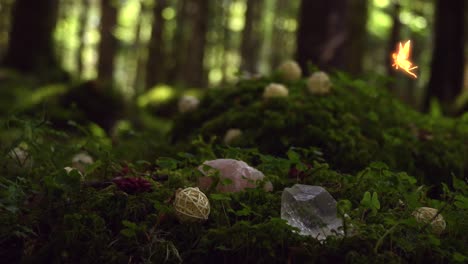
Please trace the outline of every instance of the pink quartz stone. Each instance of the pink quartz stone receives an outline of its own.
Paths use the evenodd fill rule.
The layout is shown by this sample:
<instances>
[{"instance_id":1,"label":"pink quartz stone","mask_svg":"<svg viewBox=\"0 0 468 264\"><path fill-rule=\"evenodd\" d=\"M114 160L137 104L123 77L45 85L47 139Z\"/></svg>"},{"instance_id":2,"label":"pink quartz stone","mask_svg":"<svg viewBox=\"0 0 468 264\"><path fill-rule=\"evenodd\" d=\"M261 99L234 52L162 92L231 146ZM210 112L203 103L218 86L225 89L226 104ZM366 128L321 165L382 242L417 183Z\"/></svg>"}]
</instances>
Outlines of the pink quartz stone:
<instances>
[{"instance_id":1,"label":"pink quartz stone","mask_svg":"<svg viewBox=\"0 0 468 264\"><path fill-rule=\"evenodd\" d=\"M242 191L246 188L255 188L256 184L255 182L263 179L264 175L262 172L250 166L243 161L231 159L217 159L215 160L205 161L198 169L205 175L209 175L219 170L221 179L231 179L232 183L225 185L219 183L216 188L219 192L237 192ZM212 181L211 177L199 177L198 187L203 190L207 190L211 185ZM263 186L266 191L272 191L273 187L270 181ZM205 169L204 171L203 165L206 165L214 169Z\"/></svg>"}]
</instances>

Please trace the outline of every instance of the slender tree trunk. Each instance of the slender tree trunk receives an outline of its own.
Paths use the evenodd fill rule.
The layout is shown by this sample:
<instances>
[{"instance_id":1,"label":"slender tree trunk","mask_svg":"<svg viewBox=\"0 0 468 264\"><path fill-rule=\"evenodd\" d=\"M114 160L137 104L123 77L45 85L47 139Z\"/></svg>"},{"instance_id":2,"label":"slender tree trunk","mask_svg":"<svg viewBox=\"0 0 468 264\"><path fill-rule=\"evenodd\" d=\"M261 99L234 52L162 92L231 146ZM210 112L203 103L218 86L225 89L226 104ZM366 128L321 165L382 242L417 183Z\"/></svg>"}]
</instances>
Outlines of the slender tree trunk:
<instances>
[{"instance_id":1,"label":"slender tree trunk","mask_svg":"<svg viewBox=\"0 0 468 264\"><path fill-rule=\"evenodd\" d=\"M85 36L87 29L87 24L90 4L90 0L82 0L81 3L81 7L79 19L79 29L78 33L79 43L77 50L76 56L77 66L77 74L80 79L83 73L83 67L84 69L82 54L83 56L83 51L85 47L85 42L86 36Z\"/></svg>"},{"instance_id":2,"label":"slender tree trunk","mask_svg":"<svg viewBox=\"0 0 468 264\"><path fill-rule=\"evenodd\" d=\"M63 79L64 73L57 61L55 56L54 49L53 33L57 22L58 10L58 0L44 0L40 1L34 0L16 0L13 10L12 17L12 23L10 33L10 38L7 52L3 62L4 66L29 74L32 74L42 78L51 79Z\"/></svg>"},{"instance_id":3,"label":"slender tree trunk","mask_svg":"<svg viewBox=\"0 0 468 264\"><path fill-rule=\"evenodd\" d=\"M228 69L228 54L230 51L232 47L231 48L232 36L230 28L229 30L230 12L230 7L232 3L232 0L225 0L223 6L223 19L222 23L223 27L222 33L223 31L223 37L222 41L223 45L223 55L222 53L223 61L221 67L222 76L222 80L221 83L224 84L227 82L228 76L227 67Z\"/></svg>"},{"instance_id":4,"label":"slender tree trunk","mask_svg":"<svg viewBox=\"0 0 468 264\"><path fill-rule=\"evenodd\" d=\"M185 50L187 51L185 63L183 65L180 78L179 79L186 85L200 88L206 86L206 72L204 66L204 60L206 40L206 36L208 28L208 20L210 16L209 11L210 5L209 0L191 0L188 5L187 14L191 19L190 22L190 30L189 41L186 42Z\"/></svg>"},{"instance_id":5,"label":"slender tree trunk","mask_svg":"<svg viewBox=\"0 0 468 264\"><path fill-rule=\"evenodd\" d=\"M149 52L149 49L146 44L142 39L142 26L146 23L150 10L145 2L140 2L140 13L137 26L136 33L136 37L134 45L136 66L136 70L134 76L134 80L133 84L135 91L135 95L139 94L143 91L149 88L146 84L146 66L148 62L147 56Z\"/></svg>"},{"instance_id":6,"label":"slender tree trunk","mask_svg":"<svg viewBox=\"0 0 468 264\"><path fill-rule=\"evenodd\" d=\"M301 2L297 43L297 59L302 69L308 74L307 64L311 63L326 71L334 68L339 69L343 69L345 65L345 45L347 37L347 33L346 24L347 20L346 16L347 12L347 0L336 0L318 1L302 0Z\"/></svg>"},{"instance_id":7,"label":"slender tree trunk","mask_svg":"<svg viewBox=\"0 0 468 264\"><path fill-rule=\"evenodd\" d=\"M156 84L160 82L164 82L166 80L164 78L166 69L165 58L166 58L165 49L165 43L163 37L165 25L165 21L162 16L162 12L167 6L167 0L156 0L155 4L153 8L153 19L151 36L149 44L147 64L146 67L146 89L150 88Z\"/></svg>"},{"instance_id":8,"label":"slender tree trunk","mask_svg":"<svg viewBox=\"0 0 468 264\"><path fill-rule=\"evenodd\" d=\"M465 0L437 0L435 12L435 34L434 47L431 66L431 75L425 102L425 108L428 109L431 98L437 98L447 110L461 91L463 86L464 62L464 22Z\"/></svg>"},{"instance_id":9,"label":"slender tree trunk","mask_svg":"<svg viewBox=\"0 0 468 264\"><path fill-rule=\"evenodd\" d=\"M255 1L247 1L247 8L245 16L245 24L244 29L242 33L241 54L242 62L241 66L241 70L251 73L258 73L258 64L260 55L262 40L262 34L261 22L263 6L263 0L259 0Z\"/></svg>"},{"instance_id":10,"label":"slender tree trunk","mask_svg":"<svg viewBox=\"0 0 468 264\"><path fill-rule=\"evenodd\" d=\"M349 73L353 75L357 75L362 74L363 68L363 60L365 51L367 35L368 4L368 0L348 0L349 6L348 11L350 15L348 17L349 36L353 36L347 39L346 48L346 56L347 64L346 69Z\"/></svg>"},{"instance_id":11,"label":"slender tree trunk","mask_svg":"<svg viewBox=\"0 0 468 264\"><path fill-rule=\"evenodd\" d=\"M171 55L172 59L168 72L168 83L175 84L179 82L180 72L185 61L187 51L185 49L185 45L188 40L187 38L188 34L187 19L190 18L186 15L186 11L188 4L189 0L179 0L178 4L176 16L176 27L177 27L172 43Z\"/></svg>"},{"instance_id":12,"label":"slender tree trunk","mask_svg":"<svg viewBox=\"0 0 468 264\"><path fill-rule=\"evenodd\" d=\"M0 9L0 61L2 57L3 58L4 53L7 48L7 45L9 36L9 32L11 17L11 10L12 4L13 4L11 0L5 0Z\"/></svg>"},{"instance_id":13,"label":"slender tree trunk","mask_svg":"<svg viewBox=\"0 0 468 264\"><path fill-rule=\"evenodd\" d=\"M393 3L391 18L392 16L392 26L389 38L388 47L386 54L386 60L387 73L389 77L394 77L395 75L395 70L391 65L393 64L393 60L391 56L391 55L396 49L400 40L400 34L402 25L399 18L401 10L401 6L397 1Z\"/></svg>"},{"instance_id":14,"label":"slender tree trunk","mask_svg":"<svg viewBox=\"0 0 468 264\"><path fill-rule=\"evenodd\" d=\"M118 9L116 5L115 7L117 1L109 0L101 0L101 12L100 35L100 41L98 49L99 53L97 69L99 79L108 82L113 82L114 62L118 44L117 40L113 34L114 29L117 23L117 19Z\"/></svg>"},{"instance_id":15,"label":"slender tree trunk","mask_svg":"<svg viewBox=\"0 0 468 264\"><path fill-rule=\"evenodd\" d=\"M284 30L280 27L281 26L277 23L286 17L285 12L290 4L289 0L277 0L275 6L274 13L275 11L275 18L277 18L273 21L272 42L272 49L270 58L270 62L272 67L276 67L283 62L286 58L285 50L284 48L288 40L288 36Z\"/></svg>"},{"instance_id":16,"label":"slender tree trunk","mask_svg":"<svg viewBox=\"0 0 468 264\"><path fill-rule=\"evenodd\" d=\"M180 8L177 17L177 31L174 40L173 56L175 59L175 63L170 72L170 83L176 83L188 86L203 87L206 83L206 73L204 67L204 56L205 52L206 36L208 28L209 10L209 0L182 0Z\"/></svg>"}]
</instances>

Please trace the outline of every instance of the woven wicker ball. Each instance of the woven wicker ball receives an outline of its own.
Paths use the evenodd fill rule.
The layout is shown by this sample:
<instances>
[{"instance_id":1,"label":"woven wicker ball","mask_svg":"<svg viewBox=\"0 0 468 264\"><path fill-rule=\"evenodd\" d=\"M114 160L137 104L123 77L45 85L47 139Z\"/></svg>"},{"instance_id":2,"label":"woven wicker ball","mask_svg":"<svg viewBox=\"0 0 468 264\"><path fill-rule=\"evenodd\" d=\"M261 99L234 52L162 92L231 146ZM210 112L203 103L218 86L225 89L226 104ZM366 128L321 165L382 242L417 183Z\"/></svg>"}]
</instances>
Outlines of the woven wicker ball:
<instances>
[{"instance_id":1,"label":"woven wicker ball","mask_svg":"<svg viewBox=\"0 0 468 264\"><path fill-rule=\"evenodd\" d=\"M442 215L440 214L433 220L432 220L436 215L438 211L438 210L433 208L427 207L419 207L411 214L416 218L417 222L426 224L430 222L432 219L431 225L433 233L440 234L445 230L446 224L446 223Z\"/></svg>"},{"instance_id":2,"label":"woven wicker ball","mask_svg":"<svg viewBox=\"0 0 468 264\"><path fill-rule=\"evenodd\" d=\"M201 222L207 220L210 212L210 206L209 201L205 194L196 187L190 187L180 190L178 190L175 197L174 206L176 214L180 222Z\"/></svg>"}]
</instances>

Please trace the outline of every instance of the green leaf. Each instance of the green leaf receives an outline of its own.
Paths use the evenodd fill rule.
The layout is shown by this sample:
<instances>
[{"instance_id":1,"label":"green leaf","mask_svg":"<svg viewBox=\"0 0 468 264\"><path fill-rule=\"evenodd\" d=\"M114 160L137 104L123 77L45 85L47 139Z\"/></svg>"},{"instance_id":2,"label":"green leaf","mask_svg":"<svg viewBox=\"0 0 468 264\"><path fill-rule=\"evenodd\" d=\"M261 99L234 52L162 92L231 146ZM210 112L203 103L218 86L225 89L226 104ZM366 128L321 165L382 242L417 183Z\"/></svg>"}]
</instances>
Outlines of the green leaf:
<instances>
[{"instance_id":1,"label":"green leaf","mask_svg":"<svg viewBox=\"0 0 468 264\"><path fill-rule=\"evenodd\" d=\"M374 192L372 195L372 208L379 209L380 209L380 203L379 201L377 192Z\"/></svg>"},{"instance_id":2,"label":"green leaf","mask_svg":"<svg viewBox=\"0 0 468 264\"><path fill-rule=\"evenodd\" d=\"M159 212L164 213L170 212L172 209L172 207L167 205L167 204L164 203L159 201L155 201L153 205L155 209Z\"/></svg>"},{"instance_id":3,"label":"green leaf","mask_svg":"<svg viewBox=\"0 0 468 264\"><path fill-rule=\"evenodd\" d=\"M460 195L456 195L455 198L455 203L454 201L455 206L461 209L468 209L468 197L467 197Z\"/></svg>"},{"instance_id":4,"label":"green leaf","mask_svg":"<svg viewBox=\"0 0 468 264\"><path fill-rule=\"evenodd\" d=\"M296 152L290 149L289 151L288 149L287 155L289 160L293 162L300 162L300 155Z\"/></svg>"},{"instance_id":5,"label":"green leaf","mask_svg":"<svg viewBox=\"0 0 468 264\"><path fill-rule=\"evenodd\" d=\"M221 185L225 186L228 185L232 184L233 183L232 179L228 178L224 178L220 180Z\"/></svg>"},{"instance_id":6,"label":"green leaf","mask_svg":"<svg viewBox=\"0 0 468 264\"><path fill-rule=\"evenodd\" d=\"M352 205L351 201L345 199L343 200L338 201L337 208L339 213L344 214L351 211L352 207Z\"/></svg>"},{"instance_id":7,"label":"green leaf","mask_svg":"<svg viewBox=\"0 0 468 264\"><path fill-rule=\"evenodd\" d=\"M405 181L405 180L409 182L409 183L413 185L417 183L417 181L414 177L410 176L405 172L401 172L397 174L397 178L398 177L400 181Z\"/></svg>"},{"instance_id":8,"label":"green leaf","mask_svg":"<svg viewBox=\"0 0 468 264\"><path fill-rule=\"evenodd\" d=\"M453 260L457 262L464 263L466 263L468 261L468 257L458 252L455 252L452 256Z\"/></svg>"},{"instance_id":9,"label":"green leaf","mask_svg":"<svg viewBox=\"0 0 468 264\"><path fill-rule=\"evenodd\" d=\"M230 197L225 194L215 193L211 194L210 195L210 199L216 201L230 201L231 199Z\"/></svg>"},{"instance_id":10,"label":"green leaf","mask_svg":"<svg viewBox=\"0 0 468 264\"><path fill-rule=\"evenodd\" d=\"M93 172L104 164L102 162L101 160L97 160L97 161L90 165L86 168L86 174L89 174Z\"/></svg>"},{"instance_id":11,"label":"green leaf","mask_svg":"<svg viewBox=\"0 0 468 264\"><path fill-rule=\"evenodd\" d=\"M388 169L388 167L385 163L381 162L373 162L368 166L374 169L382 170L383 169Z\"/></svg>"},{"instance_id":12,"label":"green leaf","mask_svg":"<svg viewBox=\"0 0 468 264\"><path fill-rule=\"evenodd\" d=\"M156 162L157 165L163 169L167 169L172 170L176 169L178 164L178 161L174 159L166 157L160 157Z\"/></svg>"},{"instance_id":13,"label":"green leaf","mask_svg":"<svg viewBox=\"0 0 468 264\"><path fill-rule=\"evenodd\" d=\"M136 236L136 232L134 230L130 229L123 229L119 232L126 237L131 238L131 237L135 237Z\"/></svg>"},{"instance_id":14,"label":"green leaf","mask_svg":"<svg viewBox=\"0 0 468 264\"><path fill-rule=\"evenodd\" d=\"M369 207L371 204L371 196L370 192L366 191L364 195L362 200L361 201L361 205L363 205L365 207Z\"/></svg>"},{"instance_id":15,"label":"green leaf","mask_svg":"<svg viewBox=\"0 0 468 264\"><path fill-rule=\"evenodd\" d=\"M127 220L123 220L122 223L123 225L132 229L137 229L137 224Z\"/></svg>"},{"instance_id":16,"label":"green leaf","mask_svg":"<svg viewBox=\"0 0 468 264\"><path fill-rule=\"evenodd\" d=\"M453 177L453 183L454 189L461 192L461 193L468 194L468 184L464 183L466 182L462 180L455 177Z\"/></svg>"}]
</instances>

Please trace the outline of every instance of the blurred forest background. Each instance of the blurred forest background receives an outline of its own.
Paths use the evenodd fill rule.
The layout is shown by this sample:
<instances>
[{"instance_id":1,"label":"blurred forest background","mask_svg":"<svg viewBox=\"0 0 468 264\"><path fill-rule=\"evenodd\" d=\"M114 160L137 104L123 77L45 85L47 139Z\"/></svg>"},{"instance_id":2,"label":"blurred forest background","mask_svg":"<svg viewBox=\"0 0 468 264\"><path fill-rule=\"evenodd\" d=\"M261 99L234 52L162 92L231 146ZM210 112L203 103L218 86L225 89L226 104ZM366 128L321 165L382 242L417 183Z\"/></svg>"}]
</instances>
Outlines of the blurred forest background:
<instances>
[{"instance_id":1,"label":"blurred forest background","mask_svg":"<svg viewBox=\"0 0 468 264\"><path fill-rule=\"evenodd\" d=\"M378 79L388 81L386 85L396 95L416 109L427 111L432 98L438 99L443 110L456 108L456 113L461 113L466 106L467 96L461 96L463 90L468 91L468 64L467 57L468 6L464 0L331 0L325 1L247 0L0 0L0 59L3 70L0 74L0 83L13 73L20 73L21 78L32 78L42 85L53 83L78 83L90 80L98 80L115 86L125 100L143 107L152 100L165 100L174 95L174 91L194 91L209 87L218 87L235 82L239 78L271 73L283 60L296 59L307 73L307 62L327 71L339 70L368 81ZM398 42L411 39L413 46L411 60L417 67L417 80L391 68L391 55ZM49 86L45 93L57 92Z\"/></svg>"}]
</instances>

